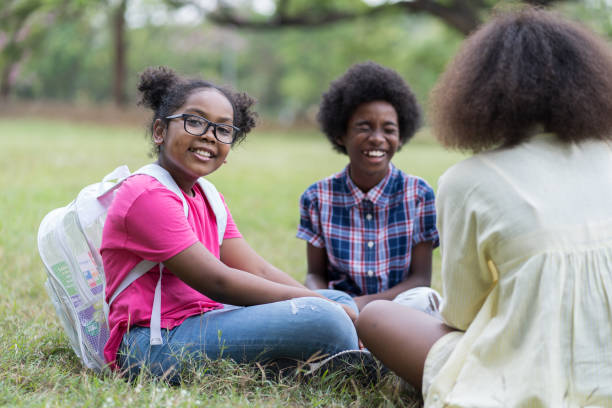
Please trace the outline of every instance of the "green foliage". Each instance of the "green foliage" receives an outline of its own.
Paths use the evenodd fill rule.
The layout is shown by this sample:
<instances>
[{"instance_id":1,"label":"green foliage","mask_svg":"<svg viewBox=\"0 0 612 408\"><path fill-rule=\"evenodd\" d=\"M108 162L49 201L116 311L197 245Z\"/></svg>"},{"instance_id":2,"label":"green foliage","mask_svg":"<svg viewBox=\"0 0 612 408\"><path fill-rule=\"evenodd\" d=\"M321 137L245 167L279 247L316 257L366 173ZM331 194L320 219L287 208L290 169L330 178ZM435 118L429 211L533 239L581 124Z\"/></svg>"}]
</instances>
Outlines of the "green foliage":
<instances>
[{"instance_id":1,"label":"green foliage","mask_svg":"<svg viewBox=\"0 0 612 408\"><path fill-rule=\"evenodd\" d=\"M131 53L128 59L129 73L127 93L133 101L137 98L136 87L139 73L149 66L167 65L175 69L181 74L199 76L215 82L223 83L227 82L222 76L224 58L229 56L233 57L243 46L244 41L233 33L214 27L172 26L147 26L130 31L129 42L131 48L141 50L137 53Z\"/></svg>"},{"instance_id":2,"label":"green foliage","mask_svg":"<svg viewBox=\"0 0 612 408\"><path fill-rule=\"evenodd\" d=\"M590 1L578 2L571 2L563 5L561 9L565 14L572 16L574 20L578 21L599 33L612 39L612 3L606 0L588 0Z\"/></svg>"},{"instance_id":3,"label":"green foliage","mask_svg":"<svg viewBox=\"0 0 612 408\"><path fill-rule=\"evenodd\" d=\"M312 117L322 93L333 79L342 73L353 63L366 60L374 60L397 70L406 77L421 101L425 100L430 87L462 38L433 19L400 14L358 19L354 22L326 26L320 29L293 29L273 31L238 31L207 24L201 26L155 25L152 21L141 27L130 29L128 33L128 62L127 93L130 100L136 101L137 74L148 66L169 65L181 73L199 75L216 82L232 84L238 89L247 91L259 100L258 108L266 116L272 115L290 122L299 117ZM86 101L110 100L112 53L110 37L103 6L86 10L79 18L49 28L37 52L33 53L23 67L16 89L21 97Z\"/></svg>"},{"instance_id":4,"label":"green foliage","mask_svg":"<svg viewBox=\"0 0 612 408\"><path fill-rule=\"evenodd\" d=\"M37 21L37 12L42 9L48 10L45 6L45 1L41 0L11 0L4 4L0 12L0 32L6 36L6 44L0 48L0 70L4 70L7 66L9 67L20 60L27 49L28 45L40 37L39 32L43 29L41 22ZM34 30L34 34L29 33Z\"/></svg>"},{"instance_id":5,"label":"green foliage","mask_svg":"<svg viewBox=\"0 0 612 408\"><path fill-rule=\"evenodd\" d=\"M294 107L299 115L316 109L322 92L328 87L330 82L344 72L351 64L367 60L372 60L395 69L404 77L414 90L421 102L425 101L428 93L447 60L454 52L461 39L459 36L435 20L400 14L381 17L377 19L361 18L350 23L331 26L314 31L298 30L289 30L276 34L276 43L277 57L283 66L278 92L282 97L277 103ZM267 106L273 106L272 101L268 101Z\"/></svg>"},{"instance_id":6,"label":"green foliage","mask_svg":"<svg viewBox=\"0 0 612 408\"><path fill-rule=\"evenodd\" d=\"M44 41L45 46L34 56L24 70L18 85L18 92L24 96L34 97L43 95L47 98L63 100L75 100L79 92L88 88L92 99L95 99L96 91L96 85L103 82L108 89L108 81L104 81L104 76L94 71L92 76L98 77L98 82L90 84L83 80L82 71L93 68L89 63L94 61L96 47L94 43L95 34L90 28L76 20L59 26L48 34ZM76 37L80 41L73 41Z\"/></svg>"},{"instance_id":7,"label":"green foliage","mask_svg":"<svg viewBox=\"0 0 612 408\"><path fill-rule=\"evenodd\" d=\"M19 119L0 119L0 134L4 135L0 158L0 184L3 188L0 206L0 285L0 379L0 406L37 407L84 406L102 407L195 406L408 406L419 406L418 398L395 386L395 378L392 374L376 387L365 388L342 376L307 379L299 377L273 378L263 375L261 367L240 365L229 362L213 362L189 375L190 380L179 387L172 387L141 377L133 386L113 375L99 376L82 369L70 347L43 287L46 276L37 251L36 236L38 225L47 212L72 200L82 187L98 180L118 165L127 163L132 170L150 161L147 155L148 147L140 128L126 128L43 120L28 117ZM305 243L295 237L299 215L297 206L299 194L312 182L341 169L346 163L346 157L333 152L324 136L309 132L260 132L249 135L248 140L230 153L228 163L210 177L224 195L240 230L252 246L265 258L299 279L305 277ZM401 169L423 176L435 187L439 174L463 156L443 151L424 131L401 150L394 161ZM434 273L434 284L438 285L438 274ZM435 269L439 264L439 257L436 252Z\"/></svg>"},{"instance_id":8,"label":"green foliage","mask_svg":"<svg viewBox=\"0 0 612 408\"><path fill-rule=\"evenodd\" d=\"M128 45L126 93L132 104L137 98L136 85L139 72L152 65L168 65L185 74L196 75L249 92L259 100L258 109L264 117L291 123L297 119L313 119L322 92L353 63L370 59L397 70L413 88L421 104L425 104L429 92L446 63L456 51L463 37L440 20L424 14L409 14L398 8L341 23L307 28L292 28L269 30L238 30L228 27L219 27L205 21L198 25L160 23L151 11L160 9L166 12L185 4L188 0L143 0L142 14L149 17L127 30ZM61 4L65 12L53 15L60 23L47 26L35 35L36 30L31 30L31 47L25 44L7 45L0 55L0 66L10 53L11 61L27 59L21 66L15 90L20 97L99 102L111 101L113 55L109 19L109 2L92 0L10 0L0 13L0 21L9 17L14 20L25 13L9 8L31 4L39 5L28 21L38 21L51 4ZM585 22L604 34L612 35L609 3L604 0L591 0L587 2L559 2L561 11ZM349 12L358 14L370 7L365 2L350 0L318 1L292 0L287 11L290 16ZM233 3L241 16L263 19L271 16L256 16L250 0ZM483 20L495 1L486 0L481 8ZM500 5L507 7L520 2L509 1ZM28 23L33 27L43 24Z\"/></svg>"},{"instance_id":9,"label":"green foliage","mask_svg":"<svg viewBox=\"0 0 612 408\"><path fill-rule=\"evenodd\" d=\"M19 64L30 55L38 53L42 48L46 35L54 29L56 20L67 21L81 13L83 7L97 0L9 0L2 5L0 12L0 91L5 98L10 92L12 85L11 75L19 69Z\"/></svg>"}]
</instances>

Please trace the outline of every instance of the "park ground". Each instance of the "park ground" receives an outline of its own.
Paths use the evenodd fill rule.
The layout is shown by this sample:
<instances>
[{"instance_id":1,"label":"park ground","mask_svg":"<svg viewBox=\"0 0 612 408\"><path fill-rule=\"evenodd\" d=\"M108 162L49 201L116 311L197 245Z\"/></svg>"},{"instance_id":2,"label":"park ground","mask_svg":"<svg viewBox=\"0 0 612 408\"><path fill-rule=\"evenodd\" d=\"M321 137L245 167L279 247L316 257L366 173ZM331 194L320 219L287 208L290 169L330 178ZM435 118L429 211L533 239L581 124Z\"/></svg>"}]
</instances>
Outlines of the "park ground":
<instances>
[{"instance_id":1,"label":"park ground","mask_svg":"<svg viewBox=\"0 0 612 408\"><path fill-rule=\"evenodd\" d=\"M30 106L4 110L0 117L0 241L0 370L0 406L37 407L81 406L86 407L296 406L347 407L374 406L420 406L419 397L399 385L395 376L389 373L377 385L361 386L353 379L331 375L310 380L298 375L279 378L262 375L261 367L240 365L229 362L215 362L190 376L189 380L177 387L142 379L131 385L114 375L98 375L82 368L71 349L44 288L46 274L38 254L36 239L38 225L46 213L71 201L82 187L97 181L117 166L126 164L133 170L151 161L146 133L146 116L139 112L125 112L103 109L94 112L72 108L70 112ZM229 154L228 163L209 178L224 195L239 228L246 239L262 256L299 280L303 280L306 270L304 242L295 238L298 219L298 197L309 184L340 170L346 165L346 157L332 151L327 141L314 127L279 129L264 124ZM436 189L438 177L463 155L441 149L425 128L400 151L392 161L402 170L422 177ZM434 254L433 286L439 288L439 253L437 249Z\"/></svg>"}]
</instances>

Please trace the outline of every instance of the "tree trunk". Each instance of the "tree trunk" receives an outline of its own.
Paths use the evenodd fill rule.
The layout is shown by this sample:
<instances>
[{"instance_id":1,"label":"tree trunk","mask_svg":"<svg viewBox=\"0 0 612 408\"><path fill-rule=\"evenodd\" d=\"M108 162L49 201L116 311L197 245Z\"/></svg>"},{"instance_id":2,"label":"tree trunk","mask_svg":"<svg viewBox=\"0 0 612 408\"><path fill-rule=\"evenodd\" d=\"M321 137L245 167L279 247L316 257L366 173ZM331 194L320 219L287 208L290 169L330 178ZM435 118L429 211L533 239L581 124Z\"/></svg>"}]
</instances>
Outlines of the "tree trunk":
<instances>
[{"instance_id":1,"label":"tree trunk","mask_svg":"<svg viewBox=\"0 0 612 408\"><path fill-rule=\"evenodd\" d=\"M118 106L122 106L126 104L125 90L126 66L125 16L127 4L127 0L122 0L114 11L112 17L113 39L114 60L113 63L113 95L114 103Z\"/></svg>"},{"instance_id":2,"label":"tree trunk","mask_svg":"<svg viewBox=\"0 0 612 408\"><path fill-rule=\"evenodd\" d=\"M415 0L411 1L403 1L397 4L405 9L408 13L417 13L422 12L437 17L449 26L455 29L463 35L468 35L481 24L481 20L479 16L479 8L468 2L461 1L440 3L428 0Z\"/></svg>"},{"instance_id":3,"label":"tree trunk","mask_svg":"<svg viewBox=\"0 0 612 408\"><path fill-rule=\"evenodd\" d=\"M10 81L10 74L14 65L8 61L4 66L1 73L0 80L0 101L7 101L11 92L12 85Z\"/></svg>"},{"instance_id":4,"label":"tree trunk","mask_svg":"<svg viewBox=\"0 0 612 408\"><path fill-rule=\"evenodd\" d=\"M11 75L16 66L21 60L24 53L23 44L17 41L17 36L24 26L23 21L20 21L16 28L13 32L7 44L5 44L0 55L0 60L4 60L4 64L0 66L2 67L0 75L0 100L7 101L12 91L13 85Z\"/></svg>"}]
</instances>

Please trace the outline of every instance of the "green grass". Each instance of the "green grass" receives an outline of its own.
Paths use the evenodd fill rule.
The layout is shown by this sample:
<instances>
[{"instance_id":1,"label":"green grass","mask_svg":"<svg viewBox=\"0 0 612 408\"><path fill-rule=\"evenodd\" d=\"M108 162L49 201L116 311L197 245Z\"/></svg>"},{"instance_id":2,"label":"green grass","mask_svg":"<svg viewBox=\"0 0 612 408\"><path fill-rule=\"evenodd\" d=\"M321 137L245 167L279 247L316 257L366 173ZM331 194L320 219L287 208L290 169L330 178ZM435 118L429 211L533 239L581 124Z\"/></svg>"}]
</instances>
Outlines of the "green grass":
<instances>
[{"instance_id":1,"label":"green grass","mask_svg":"<svg viewBox=\"0 0 612 408\"><path fill-rule=\"evenodd\" d=\"M257 368L225 362L212 365L209 375L198 377L178 388L143 380L132 386L114 375L97 375L82 368L70 348L43 287L46 275L37 252L36 235L39 223L47 212L72 200L83 186L98 181L119 164L127 164L133 170L150 161L144 128L113 127L44 120L5 119L0 119L0 215L0 373L0 406L83 406L87 407L148 406L413 406L419 402L395 384L395 378L389 374L378 387L361 388L351 379L329 377L320 379L287 378L265 379ZM298 199L301 192L311 183L341 169L346 163L346 157L333 152L324 137L314 132L261 132L250 135L245 143L235 148L228 157L228 164L209 177L225 196L238 226L246 239L262 256L301 281L305 274L305 243L295 238L298 219ZM438 178L447 167L461 159L461 155L444 151L425 133L421 133L398 154L393 162L402 170L424 177L435 189ZM438 285L439 254L434 253L434 286Z\"/></svg>"}]
</instances>

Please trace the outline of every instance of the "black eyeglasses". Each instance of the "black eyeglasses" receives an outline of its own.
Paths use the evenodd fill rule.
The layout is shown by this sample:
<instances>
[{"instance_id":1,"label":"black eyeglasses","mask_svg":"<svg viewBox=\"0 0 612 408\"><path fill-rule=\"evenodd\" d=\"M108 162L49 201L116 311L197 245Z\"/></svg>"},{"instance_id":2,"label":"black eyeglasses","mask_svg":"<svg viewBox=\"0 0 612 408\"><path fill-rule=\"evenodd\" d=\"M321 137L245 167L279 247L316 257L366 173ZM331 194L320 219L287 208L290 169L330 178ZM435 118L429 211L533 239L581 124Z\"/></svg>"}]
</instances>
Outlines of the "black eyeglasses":
<instances>
[{"instance_id":1,"label":"black eyeglasses","mask_svg":"<svg viewBox=\"0 0 612 408\"><path fill-rule=\"evenodd\" d=\"M168 116L165 119L169 120L178 118L182 118L184 121L184 128L187 133L196 136L200 136L206 133L211 125L213 128L213 136L220 142L226 144L231 144L240 132L239 128L232 125L215 123L203 117L196 115L182 113L184 114L179 114Z\"/></svg>"}]
</instances>

